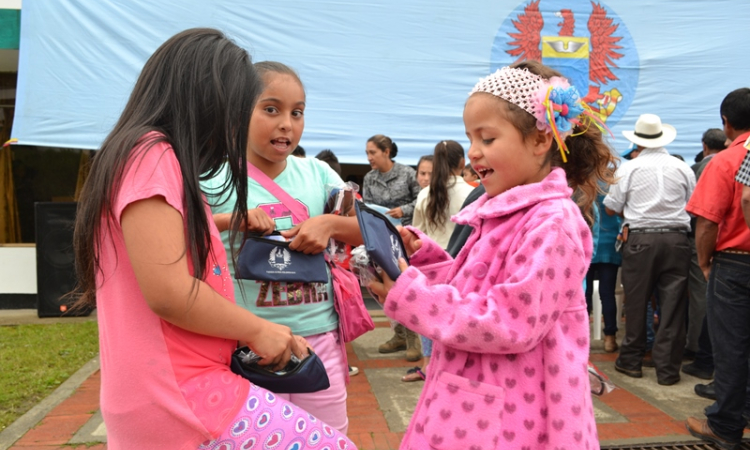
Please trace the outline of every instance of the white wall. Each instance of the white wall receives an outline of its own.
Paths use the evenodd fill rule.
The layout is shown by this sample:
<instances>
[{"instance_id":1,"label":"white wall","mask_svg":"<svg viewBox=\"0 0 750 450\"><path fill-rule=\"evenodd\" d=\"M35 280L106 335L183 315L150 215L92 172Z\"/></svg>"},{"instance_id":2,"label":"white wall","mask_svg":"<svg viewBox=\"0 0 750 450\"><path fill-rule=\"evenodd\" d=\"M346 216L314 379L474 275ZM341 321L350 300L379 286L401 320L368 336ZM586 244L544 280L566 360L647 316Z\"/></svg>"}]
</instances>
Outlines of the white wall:
<instances>
[{"instance_id":1,"label":"white wall","mask_svg":"<svg viewBox=\"0 0 750 450\"><path fill-rule=\"evenodd\" d=\"M22 0L0 0L0 9L21 9L22 4Z\"/></svg>"},{"instance_id":2,"label":"white wall","mask_svg":"<svg viewBox=\"0 0 750 450\"><path fill-rule=\"evenodd\" d=\"M36 262L36 247L25 245L23 246L0 246L0 294L37 294Z\"/></svg>"}]
</instances>

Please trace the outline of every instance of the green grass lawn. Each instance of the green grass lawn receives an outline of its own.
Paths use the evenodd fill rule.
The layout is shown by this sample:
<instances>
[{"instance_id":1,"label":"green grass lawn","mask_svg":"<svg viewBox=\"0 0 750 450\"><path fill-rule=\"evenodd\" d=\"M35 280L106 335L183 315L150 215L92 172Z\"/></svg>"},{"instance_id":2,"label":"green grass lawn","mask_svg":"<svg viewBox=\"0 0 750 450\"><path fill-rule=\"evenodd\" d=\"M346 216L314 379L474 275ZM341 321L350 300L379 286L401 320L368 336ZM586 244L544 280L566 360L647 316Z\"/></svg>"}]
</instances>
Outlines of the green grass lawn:
<instances>
[{"instance_id":1,"label":"green grass lawn","mask_svg":"<svg viewBox=\"0 0 750 450\"><path fill-rule=\"evenodd\" d=\"M35 325L0 326L0 432L49 394L97 354L98 350L97 321Z\"/></svg>"}]
</instances>

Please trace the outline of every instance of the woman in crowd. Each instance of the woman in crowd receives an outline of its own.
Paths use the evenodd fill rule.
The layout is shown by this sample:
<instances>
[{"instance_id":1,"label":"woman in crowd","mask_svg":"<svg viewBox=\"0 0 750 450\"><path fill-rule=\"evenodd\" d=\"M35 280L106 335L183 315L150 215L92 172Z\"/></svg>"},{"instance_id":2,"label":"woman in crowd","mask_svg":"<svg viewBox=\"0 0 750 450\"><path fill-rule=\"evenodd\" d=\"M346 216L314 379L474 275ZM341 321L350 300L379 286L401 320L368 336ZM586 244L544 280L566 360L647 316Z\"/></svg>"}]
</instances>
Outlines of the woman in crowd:
<instances>
[{"instance_id":1,"label":"woman in crowd","mask_svg":"<svg viewBox=\"0 0 750 450\"><path fill-rule=\"evenodd\" d=\"M593 308L592 298L595 279L599 280L599 290L602 306L602 312L604 319L604 351L611 353L617 351L618 347L616 340L617 326L617 310L615 294L617 276L619 268L622 263L622 258L620 253L616 251L615 244L621 225L622 219L616 215L611 216L603 213L604 207L602 202L605 195L599 194L597 198L597 205L599 210L598 221L594 226L598 228L598 240L596 240L596 250L586 277L586 294L587 308L590 314ZM605 194L608 189L608 185L602 184Z\"/></svg>"},{"instance_id":2,"label":"woman in crowd","mask_svg":"<svg viewBox=\"0 0 750 450\"><path fill-rule=\"evenodd\" d=\"M416 171L410 167L393 161L398 151L397 145L389 137L382 135L376 135L368 139L366 146L367 159L373 170L365 175L363 185L363 196L365 203L379 205L389 208L386 214L401 220L402 225L410 225L412 221L415 202L418 194L421 189L416 179Z\"/></svg>"},{"instance_id":3,"label":"woman in crowd","mask_svg":"<svg viewBox=\"0 0 750 450\"><path fill-rule=\"evenodd\" d=\"M386 214L401 221L402 225L411 225L413 216L414 206L421 188L416 178L416 171L408 166L400 164L394 161L398 151L397 145L389 137L379 134L368 139L366 146L367 159L373 169L365 175L363 186L363 197L365 203L383 206L388 209ZM400 324L393 322L394 336L385 343L379 346L379 353L391 353L406 350L406 361L417 361L422 358L421 351L417 335Z\"/></svg>"}]
</instances>

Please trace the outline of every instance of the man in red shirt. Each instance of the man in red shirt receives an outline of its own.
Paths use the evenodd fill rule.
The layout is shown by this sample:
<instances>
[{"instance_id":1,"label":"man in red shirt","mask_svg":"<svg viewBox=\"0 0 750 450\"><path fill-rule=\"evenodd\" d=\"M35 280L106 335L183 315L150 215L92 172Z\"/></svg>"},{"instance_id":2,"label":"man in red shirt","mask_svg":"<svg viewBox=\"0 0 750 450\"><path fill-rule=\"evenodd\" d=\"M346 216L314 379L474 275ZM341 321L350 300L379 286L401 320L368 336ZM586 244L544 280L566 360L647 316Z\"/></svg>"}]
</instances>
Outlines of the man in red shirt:
<instances>
[{"instance_id":1,"label":"man in red shirt","mask_svg":"<svg viewBox=\"0 0 750 450\"><path fill-rule=\"evenodd\" d=\"M729 93L722 102L720 112L725 133L732 143L727 149L713 157L705 169L687 206L687 211L697 216L696 241L699 265L708 281L707 300L708 329L713 347L715 367L714 383L717 401L706 410L707 421L692 417L687 420L687 428L692 435L714 443L725 449L733 449L741 440L747 420L743 417L748 379L748 359L750 355L750 266L750 230L745 222L741 206L742 186L734 180L747 151L743 145L750 135L750 88L742 88Z\"/></svg>"}]
</instances>

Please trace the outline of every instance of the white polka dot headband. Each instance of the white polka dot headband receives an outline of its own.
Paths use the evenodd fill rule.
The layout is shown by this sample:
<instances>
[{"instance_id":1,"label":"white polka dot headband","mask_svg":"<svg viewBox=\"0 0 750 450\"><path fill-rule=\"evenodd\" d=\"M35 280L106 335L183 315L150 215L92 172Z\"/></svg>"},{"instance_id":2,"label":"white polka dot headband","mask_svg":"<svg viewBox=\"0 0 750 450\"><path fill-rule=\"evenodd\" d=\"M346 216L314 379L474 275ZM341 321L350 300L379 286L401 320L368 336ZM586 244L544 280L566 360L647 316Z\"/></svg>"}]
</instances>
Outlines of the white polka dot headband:
<instances>
[{"instance_id":1,"label":"white polka dot headband","mask_svg":"<svg viewBox=\"0 0 750 450\"><path fill-rule=\"evenodd\" d=\"M606 128L603 122L591 112L586 104L582 101L576 88L570 85L566 79L561 77L552 77L548 80L525 69L504 67L492 74L479 80L470 93L482 92L491 94L512 103L526 111L537 119L537 129L547 132L552 132L560 150L563 162L567 162L566 153L570 153L565 144L565 138L572 134L573 125L581 125L583 120L588 124L593 123L601 129Z\"/></svg>"}]
</instances>

